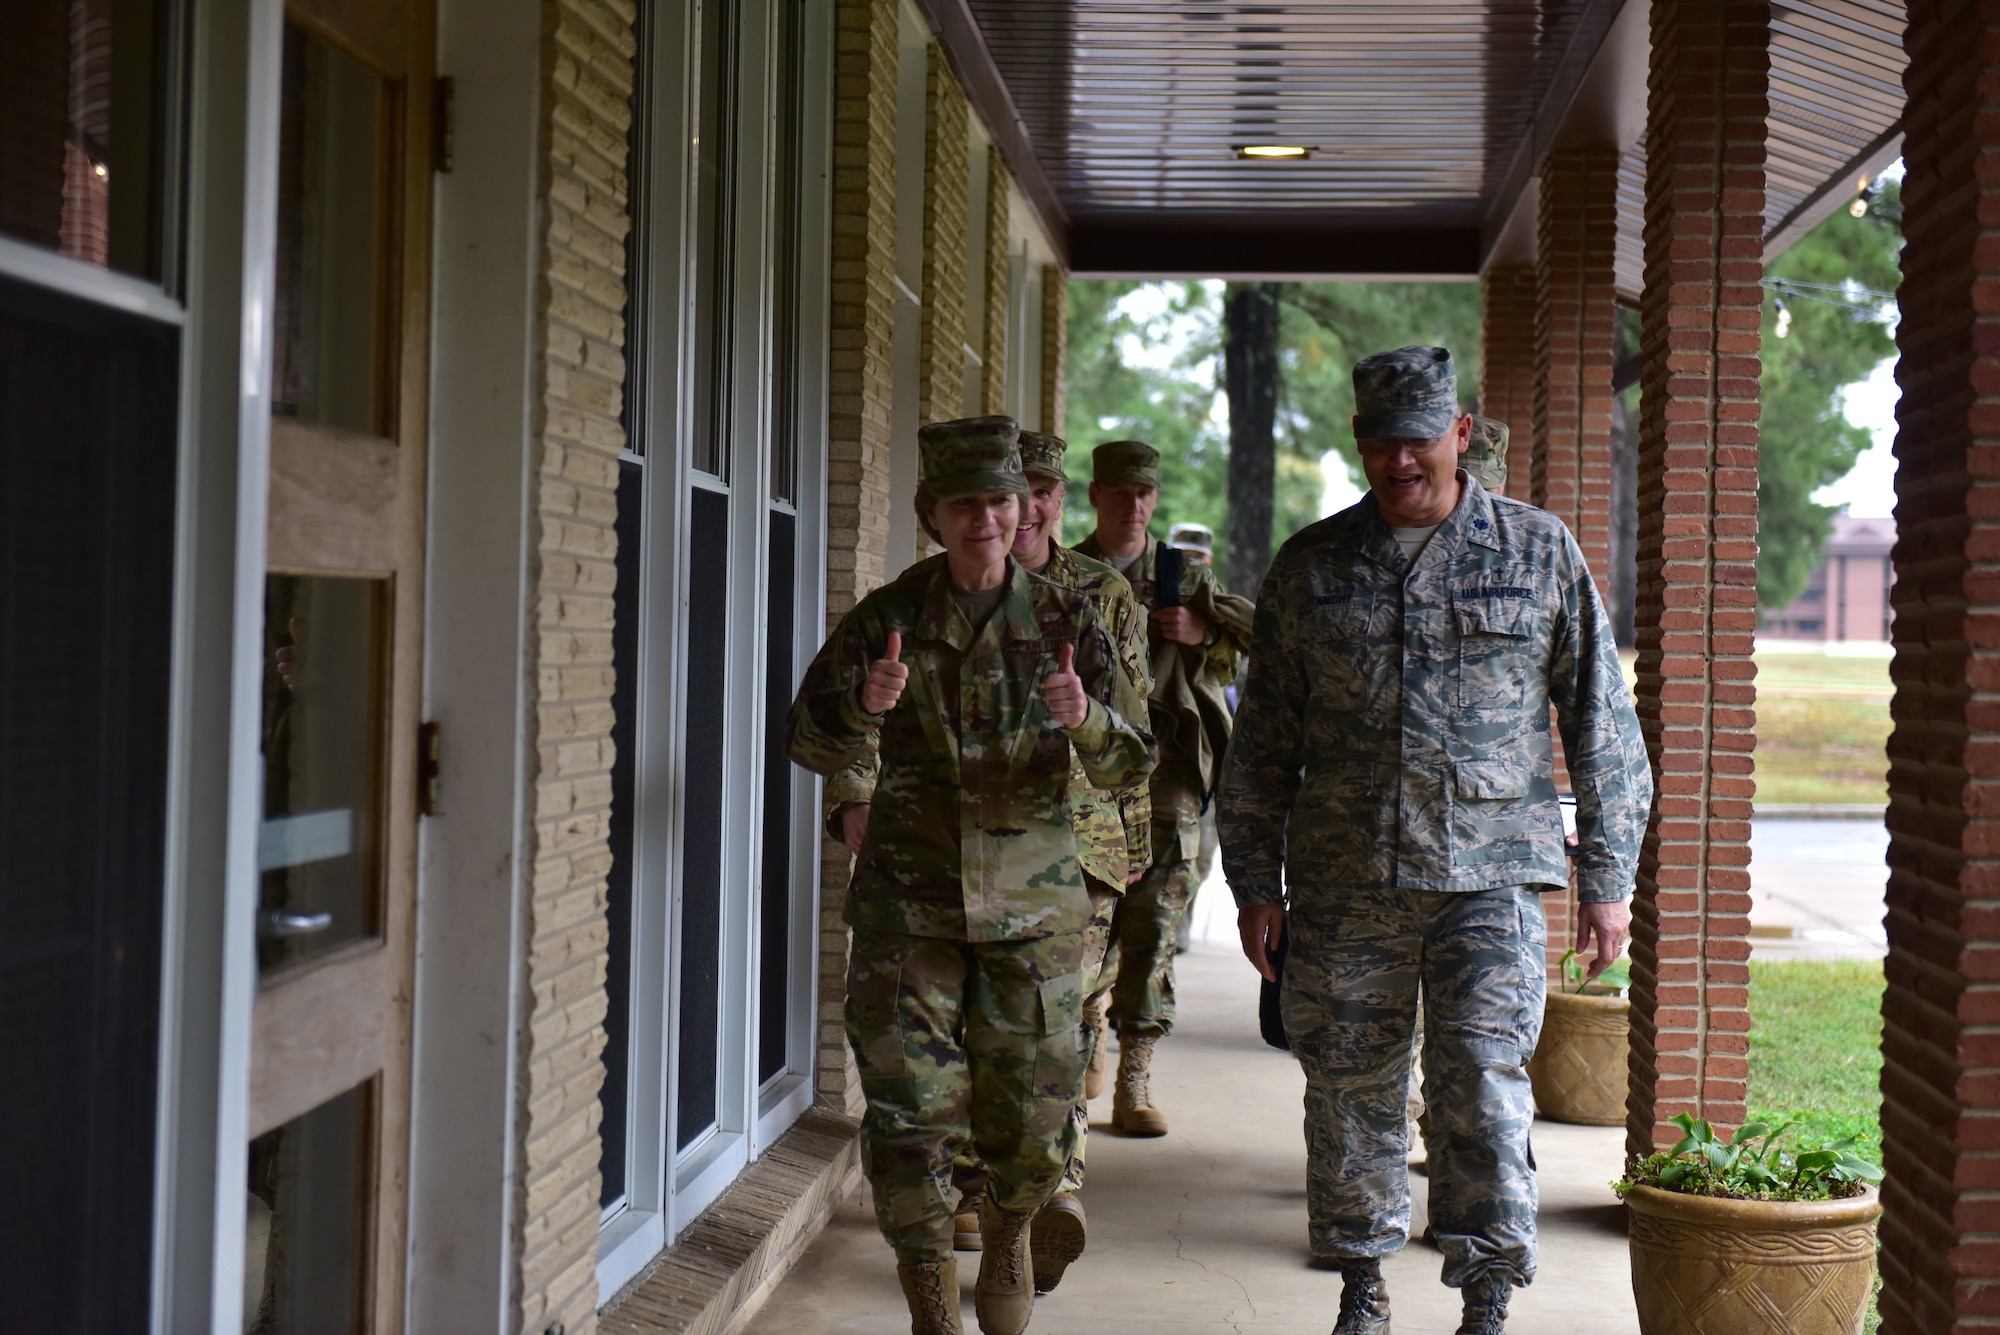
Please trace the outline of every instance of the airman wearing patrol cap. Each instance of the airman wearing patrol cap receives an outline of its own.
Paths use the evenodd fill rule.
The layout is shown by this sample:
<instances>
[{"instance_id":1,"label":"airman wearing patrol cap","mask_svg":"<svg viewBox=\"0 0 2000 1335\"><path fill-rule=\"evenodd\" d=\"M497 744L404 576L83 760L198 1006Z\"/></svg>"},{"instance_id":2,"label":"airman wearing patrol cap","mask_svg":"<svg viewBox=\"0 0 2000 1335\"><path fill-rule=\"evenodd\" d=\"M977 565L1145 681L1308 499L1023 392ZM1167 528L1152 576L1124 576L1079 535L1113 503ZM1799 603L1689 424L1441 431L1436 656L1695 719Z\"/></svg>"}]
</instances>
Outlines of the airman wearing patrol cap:
<instances>
[{"instance_id":1,"label":"airman wearing patrol cap","mask_svg":"<svg viewBox=\"0 0 2000 1335\"><path fill-rule=\"evenodd\" d=\"M1287 940L1282 1006L1285 1028L1306 1075L1309 1245L1345 1278L1336 1335L1380 1335L1390 1328L1379 1258L1404 1246L1410 1221L1405 1107L1419 994L1424 998L1424 1086L1451 1093L1430 1102L1429 1214L1447 1284L1463 1291L1462 1335L1501 1335L1511 1290L1535 1274L1536 1187L1528 1136L1534 1108L1525 1066L1540 1032L1546 969L1542 891L1565 889L1571 873L1552 767L1549 720L1553 706L1577 803L1579 951L1596 939L1593 976L1620 953L1653 781L1606 611L1574 538L1549 512L1493 495L1463 462L1475 423L1458 409L1451 353L1440 347L1409 347L1367 358L1355 367L1355 433L1371 491L1356 504L1303 530L1281 547L1260 596L1249 672L1218 812L1223 852L1246 955L1270 979L1270 952Z\"/></svg>"},{"instance_id":2,"label":"airman wearing patrol cap","mask_svg":"<svg viewBox=\"0 0 2000 1335\"><path fill-rule=\"evenodd\" d=\"M1159 542L1147 530L1158 502L1160 454L1141 440L1120 440L1099 445L1093 452L1090 501L1097 513L1096 529L1076 550L1120 569L1150 616L1151 720L1161 754L1151 782L1151 866L1118 903L1114 928L1119 958L1108 1018L1119 1035L1120 1058L1114 1091L1113 1127L1131 1136L1158 1136L1168 1132L1167 1118L1151 1096L1150 1069L1154 1046L1171 1031L1175 1016L1173 970L1177 936L1195 886L1194 867L1200 851L1200 817L1220 779L1220 762L1229 745L1229 708L1223 691L1249 638L1251 604L1224 591L1208 565L1190 560L1182 565L1177 589L1162 586Z\"/></svg>"},{"instance_id":3,"label":"airman wearing patrol cap","mask_svg":"<svg viewBox=\"0 0 2000 1335\"><path fill-rule=\"evenodd\" d=\"M1034 1287L1028 1225L1062 1180L1076 1147L1072 1111L1081 1090L1082 947L1090 911L1070 815L1072 757L1095 785L1112 789L1141 779L1152 764L1145 701L1088 596L1029 574L1010 554L1027 484L1012 419L989 417L926 426L920 433L919 513L945 549L868 596L844 618L808 669L787 720L786 753L798 764L831 777L872 746L879 771L844 909L853 934L844 1021L866 1101L860 1142L880 1228L895 1252L916 1335L961 1335L950 1189L954 1151L968 1142L989 1171L976 1307L986 1335L1018 1335L1029 1323ZM848 834L846 812L832 811L829 833Z\"/></svg>"}]
</instances>

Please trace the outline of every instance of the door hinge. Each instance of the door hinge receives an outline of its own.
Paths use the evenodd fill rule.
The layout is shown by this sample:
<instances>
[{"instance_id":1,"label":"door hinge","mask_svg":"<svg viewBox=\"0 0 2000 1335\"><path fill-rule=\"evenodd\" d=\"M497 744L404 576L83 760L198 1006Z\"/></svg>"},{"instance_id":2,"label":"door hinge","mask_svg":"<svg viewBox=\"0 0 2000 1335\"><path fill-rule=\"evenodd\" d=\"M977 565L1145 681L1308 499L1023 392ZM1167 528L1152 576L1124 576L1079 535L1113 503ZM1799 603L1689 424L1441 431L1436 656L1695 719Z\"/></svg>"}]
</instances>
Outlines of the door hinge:
<instances>
[{"instance_id":1,"label":"door hinge","mask_svg":"<svg viewBox=\"0 0 2000 1335\"><path fill-rule=\"evenodd\" d=\"M455 129L455 79L451 76L438 76L434 83L433 128L433 168L439 174L450 174L453 169Z\"/></svg>"},{"instance_id":2,"label":"door hinge","mask_svg":"<svg viewBox=\"0 0 2000 1335\"><path fill-rule=\"evenodd\" d=\"M418 811L421 816L436 816L441 814L441 725L434 720L420 725L417 772L418 778Z\"/></svg>"}]
</instances>

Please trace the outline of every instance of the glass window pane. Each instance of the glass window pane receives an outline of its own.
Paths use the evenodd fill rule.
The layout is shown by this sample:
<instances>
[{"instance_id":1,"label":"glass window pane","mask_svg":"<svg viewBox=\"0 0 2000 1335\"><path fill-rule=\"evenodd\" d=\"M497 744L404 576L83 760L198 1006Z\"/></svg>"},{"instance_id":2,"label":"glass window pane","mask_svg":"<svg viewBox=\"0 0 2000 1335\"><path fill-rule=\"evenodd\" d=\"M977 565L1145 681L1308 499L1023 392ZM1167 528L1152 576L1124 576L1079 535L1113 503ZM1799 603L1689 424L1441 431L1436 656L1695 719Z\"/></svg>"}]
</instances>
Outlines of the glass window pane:
<instances>
[{"instance_id":1,"label":"glass window pane","mask_svg":"<svg viewBox=\"0 0 2000 1335\"><path fill-rule=\"evenodd\" d=\"M288 22L285 28L278 189L273 392L275 413L369 434L386 434L387 396L384 239L386 233L389 167L385 84L381 78L353 58Z\"/></svg>"},{"instance_id":2,"label":"glass window pane","mask_svg":"<svg viewBox=\"0 0 2000 1335\"><path fill-rule=\"evenodd\" d=\"M370 1082L333 1099L252 1141L249 1150L249 1192L246 1206L244 1305L246 1335L354 1335L363 1328L372 1147L371 1124L374 1084Z\"/></svg>"},{"instance_id":3,"label":"glass window pane","mask_svg":"<svg viewBox=\"0 0 2000 1335\"><path fill-rule=\"evenodd\" d=\"M702 7L698 136L695 151L697 209L696 328L694 343L694 468L727 481L729 474L730 369L733 332L734 198L735 44L736 8L732 0L708 0Z\"/></svg>"},{"instance_id":4,"label":"glass window pane","mask_svg":"<svg viewBox=\"0 0 2000 1335\"><path fill-rule=\"evenodd\" d=\"M0 232L93 265L157 280L163 274L166 62L168 5L162 0L8 0L0 9Z\"/></svg>"},{"instance_id":5,"label":"glass window pane","mask_svg":"<svg viewBox=\"0 0 2000 1335\"><path fill-rule=\"evenodd\" d=\"M601 1205L608 1207L625 1196L630 1056L636 793L638 758L636 720L641 672L640 635L640 586L643 554L642 511L643 465L627 459L620 464L616 500L616 578L612 640L614 673L612 740L614 750L608 836L612 864L606 878L608 942L604 1063L605 1078L601 1093Z\"/></svg>"},{"instance_id":6,"label":"glass window pane","mask_svg":"<svg viewBox=\"0 0 2000 1335\"><path fill-rule=\"evenodd\" d=\"M387 580L273 575L267 577L264 732L265 808L259 847L261 885L258 936L260 966L271 970L379 932L380 859L377 852L382 794L385 635L388 609Z\"/></svg>"},{"instance_id":7,"label":"glass window pane","mask_svg":"<svg viewBox=\"0 0 2000 1335\"><path fill-rule=\"evenodd\" d=\"M703 488L693 490L688 604L682 871L677 962L679 974L679 1048L676 1073L677 1149L685 1149L717 1122L723 838L723 782L725 777L728 598L728 496Z\"/></svg>"},{"instance_id":8,"label":"glass window pane","mask_svg":"<svg viewBox=\"0 0 2000 1335\"><path fill-rule=\"evenodd\" d=\"M760 949L758 1049L758 1084L764 1084L787 1069L790 1009L793 854L793 768L783 750L784 725L793 692L797 518L775 508L770 514L767 641L767 671L764 726L765 742L760 917Z\"/></svg>"},{"instance_id":9,"label":"glass window pane","mask_svg":"<svg viewBox=\"0 0 2000 1335\"><path fill-rule=\"evenodd\" d=\"M799 213L804 131L802 116L799 0L780 0L775 7L775 32L779 62L777 89L777 148L773 205L772 308L771 498L788 502L796 501L800 426L799 384L800 364L800 249L804 231Z\"/></svg>"}]
</instances>

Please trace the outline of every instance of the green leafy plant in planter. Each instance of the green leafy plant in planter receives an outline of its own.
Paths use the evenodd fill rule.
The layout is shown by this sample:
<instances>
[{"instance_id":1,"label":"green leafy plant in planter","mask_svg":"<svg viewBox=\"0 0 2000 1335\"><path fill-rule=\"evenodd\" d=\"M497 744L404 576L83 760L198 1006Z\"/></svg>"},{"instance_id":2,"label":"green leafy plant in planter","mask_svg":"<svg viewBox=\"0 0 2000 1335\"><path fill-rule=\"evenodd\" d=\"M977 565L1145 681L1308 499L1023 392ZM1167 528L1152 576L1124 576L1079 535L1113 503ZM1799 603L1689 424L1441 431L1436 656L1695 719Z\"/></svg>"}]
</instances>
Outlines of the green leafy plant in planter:
<instances>
[{"instance_id":1,"label":"green leafy plant in planter","mask_svg":"<svg viewBox=\"0 0 2000 1335\"><path fill-rule=\"evenodd\" d=\"M1626 1202L1634 1294L1642 1330L1652 1335L1708 1335L1716 1331L1784 1330L1789 1335L1858 1335L1864 1328L1876 1275L1876 1226L1882 1209L1872 1185L1883 1178L1882 1168L1855 1152L1853 1139L1794 1151L1779 1143L1791 1127L1751 1121L1726 1141L1705 1121L1683 1113L1672 1120L1685 1134L1671 1149L1635 1160L1612 1188Z\"/></svg>"},{"instance_id":2,"label":"green leafy plant in planter","mask_svg":"<svg viewBox=\"0 0 2000 1335\"><path fill-rule=\"evenodd\" d=\"M1630 985L1631 961L1629 956L1622 956L1615 960L1595 979L1590 979L1582 960L1575 948L1570 948L1559 962L1560 976L1559 988L1563 993L1571 995L1621 995Z\"/></svg>"},{"instance_id":3,"label":"green leafy plant in planter","mask_svg":"<svg viewBox=\"0 0 2000 1335\"><path fill-rule=\"evenodd\" d=\"M1882 1168L1854 1152L1854 1136L1827 1146L1791 1152L1780 1147L1779 1140L1796 1124L1789 1122L1775 1129L1762 1122L1745 1123L1727 1142L1717 1135L1707 1121L1683 1113L1670 1120L1686 1134L1672 1149L1637 1160L1613 1188L1623 1199L1639 1184L1687 1194L1747 1200L1820 1201L1859 1196L1884 1176Z\"/></svg>"}]
</instances>

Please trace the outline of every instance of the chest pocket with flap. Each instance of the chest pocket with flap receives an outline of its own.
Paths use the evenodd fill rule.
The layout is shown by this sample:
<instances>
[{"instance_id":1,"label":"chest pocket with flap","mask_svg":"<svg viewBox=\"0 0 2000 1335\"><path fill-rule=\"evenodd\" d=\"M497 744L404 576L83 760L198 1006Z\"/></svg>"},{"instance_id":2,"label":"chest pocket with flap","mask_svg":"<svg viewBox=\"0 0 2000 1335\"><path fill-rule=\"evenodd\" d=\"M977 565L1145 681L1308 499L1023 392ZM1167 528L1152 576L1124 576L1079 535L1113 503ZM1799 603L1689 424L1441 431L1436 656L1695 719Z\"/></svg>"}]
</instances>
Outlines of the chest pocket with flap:
<instances>
[{"instance_id":1,"label":"chest pocket with flap","mask_svg":"<svg viewBox=\"0 0 2000 1335\"><path fill-rule=\"evenodd\" d=\"M1524 704L1528 675L1532 669L1541 614L1539 591L1526 584L1490 583L1453 590L1453 612L1459 639L1459 704L1463 709L1486 711L1518 710Z\"/></svg>"}]
</instances>

